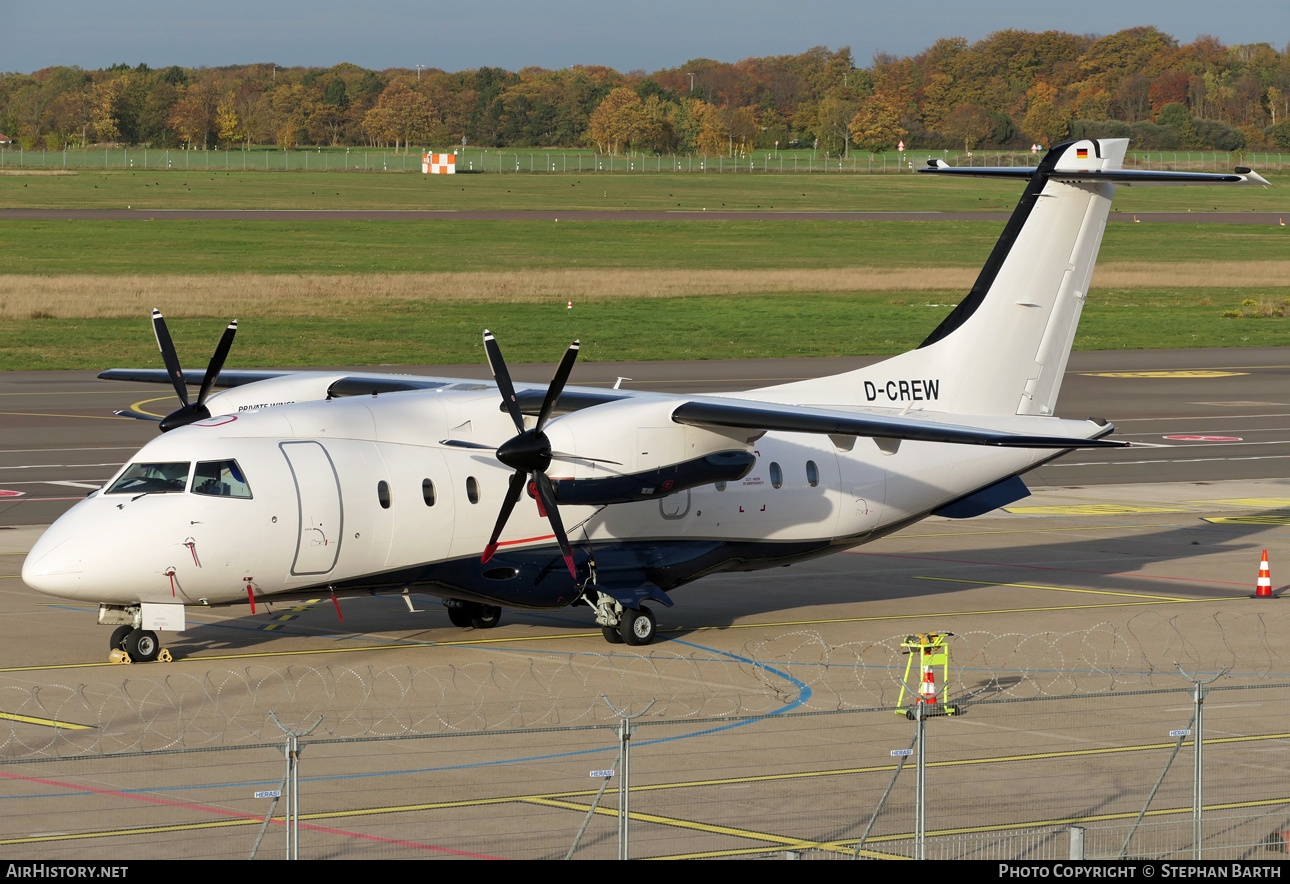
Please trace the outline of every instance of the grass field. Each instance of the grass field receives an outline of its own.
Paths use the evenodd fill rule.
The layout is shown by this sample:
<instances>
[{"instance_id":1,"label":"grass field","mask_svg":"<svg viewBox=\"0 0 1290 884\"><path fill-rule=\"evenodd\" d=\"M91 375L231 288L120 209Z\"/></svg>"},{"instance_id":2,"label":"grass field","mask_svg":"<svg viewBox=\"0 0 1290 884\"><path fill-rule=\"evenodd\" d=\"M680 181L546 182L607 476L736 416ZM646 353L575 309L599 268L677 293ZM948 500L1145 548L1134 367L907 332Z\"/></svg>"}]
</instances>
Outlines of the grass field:
<instances>
[{"instance_id":1,"label":"grass field","mask_svg":"<svg viewBox=\"0 0 1290 884\"><path fill-rule=\"evenodd\" d=\"M426 176L421 174L262 173L170 171L142 172L92 170L64 175L0 175L0 206L7 208L266 209L335 209L662 210L893 211L1010 211L1020 193L1019 183L939 178L924 175L778 174L575 174ZM1120 188L1114 209L1124 211L1290 211L1290 198L1283 184L1290 184L1290 172L1266 172L1274 187L1160 188Z\"/></svg>"},{"instance_id":2,"label":"grass field","mask_svg":"<svg viewBox=\"0 0 1290 884\"><path fill-rule=\"evenodd\" d=\"M459 362L482 359L479 332L485 325L506 336L508 356L516 361L552 360L569 339L580 336L590 360L758 357L892 353L917 344L966 291L1003 225L998 222L712 221L701 218L666 222L510 221L0 221L0 369L153 365L157 359L146 315L154 304L167 312L186 362L204 362L226 318L236 315L244 328L229 366ZM1005 183L926 180L917 176L647 176L477 175L435 180L421 176L317 174L234 176L101 172L66 176L0 175L0 205L37 207L145 205L154 208L423 208L604 208L657 209L674 200L683 208L900 209L1007 209L1018 189ZM1224 319L1246 299L1274 306L1290 296L1287 228L1240 225L1110 224L1076 346L1089 349L1287 344L1288 319ZM1278 211L1284 190L1255 188L1121 190L1116 209L1177 210Z\"/></svg>"},{"instance_id":3,"label":"grass field","mask_svg":"<svg viewBox=\"0 0 1290 884\"><path fill-rule=\"evenodd\" d=\"M515 362L554 361L573 338L581 338L583 361L744 358L884 354L915 347L949 310L959 294L931 291L894 298L890 292L784 293L773 295L584 300L570 310L561 303L430 302L413 300L351 303L333 313L308 317L243 317L229 367L280 365L364 365L483 362L481 330L490 327L504 342L508 358ZM1134 349L1143 347L1274 346L1290 343L1290 319L1224 319L1221 312L1239 308L1244 289L1197 289L1184 296L1158 290L1094 293L1085 309L1075 347L1082 349ZM130 318L87 320L34 319L11 323L0 344L0 369L92 368L160 364L147 314ZM199 370L212 351L226 318L172 319L169 324L183 361ZM1290 297L1290 287L1280 287L1268 297L1278 303Z\"/></svg>"},{"instance_id":4,"label":"grass field","mask_svg":"<svg viewBox=\"0 0 1290 884\"><path fill-rule=\"evenodd\" d=\"M980 267L1002 228L1002 222L708 221L642 222L554 221L0 221L1 252L5 274L167 274L280 273L335 274L466 272L553 268L782 269L834 267ZM1290 258L1290 227L1245 225L1110 224L1105 235L1100 264L1176 261L1263 261Z\"/></svg>"}]
</instances>

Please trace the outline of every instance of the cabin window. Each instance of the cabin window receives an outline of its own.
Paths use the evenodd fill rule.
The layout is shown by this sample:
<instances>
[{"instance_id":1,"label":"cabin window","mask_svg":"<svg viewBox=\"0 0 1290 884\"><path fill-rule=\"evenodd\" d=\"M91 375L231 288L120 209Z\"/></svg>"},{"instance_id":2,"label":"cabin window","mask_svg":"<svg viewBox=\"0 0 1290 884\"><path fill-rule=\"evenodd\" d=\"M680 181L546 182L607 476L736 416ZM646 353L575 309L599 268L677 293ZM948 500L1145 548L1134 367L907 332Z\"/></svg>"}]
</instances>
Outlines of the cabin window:
<instances>
[{"instance_id":1,"label":"cabin window","mask_svg":"<svg viewBox=\"0 0 1290 884\"><path fill-rule=\"evenodd\" d=\"M470 503L475 505L479 500L479 486L475 477L472 476L467 478L466 485L467 496Z\"/></svg>"},{"instance_id":2,"label":"cabin window","mask_svg":"<svg viewBox=\"0 0 1290 884\"><path fill-rule=\"evenodd\" d=\"M427 478L423 480L422 485L423 500L426 506L434 506L436 499L435 487L433 481Z\"/></svg>"},{"instance_id":3,"label":"cabin window","mask_svg":"<svg viewBox=\"0 0 1290 884\"><path fill-rule=\"evenodd\" d=\"M378 482L377 489L378 500L382 509L389 509L391 504L391 498L389 485L386 481L382 480Z\"/></svg>"},{"instance_id":4,"label":"cabin window","mask_svg":"<svg viewBox=\"0 0 1290 884\"><path fill-rule=\"evenodd\" d=\"M771 484L776 489L781 488L783 484L783 474L780 466L777 462L772 462L769 468Z\"/></svg>"},{"instance_id":5,"label":"cabin window","mask_svg":"<svg viewBox=\"0 0 1290 884\"><path fill-rule=\"evenodd\" d=\"M244 475L236 461L232 460L201 462L196 464L192 486L192 493L204 495L251 499L252 494Z\"/></svg>"},{"instance_id":6,"label":"cabin window","mask_svg":"<svg viewBox=\"0 0 1290 884\"><path fill-rule=\"evenodd\" d=\"M808 460L806 464L806 475L808 483L811 487L816 487L819 482L819 472L817 464L812 460Z\"/></svg>"},{"instance_id":7,"label":"cabin window","mask_svg":"<svg viewBox=\"0 0 1290 884\"><path fill-rule=\"evenodd\" d=\"M167 462L165 463L133 463L109 489L106 494L182 493L186 488L190 462Z\"/></svg>"}]
</instances>

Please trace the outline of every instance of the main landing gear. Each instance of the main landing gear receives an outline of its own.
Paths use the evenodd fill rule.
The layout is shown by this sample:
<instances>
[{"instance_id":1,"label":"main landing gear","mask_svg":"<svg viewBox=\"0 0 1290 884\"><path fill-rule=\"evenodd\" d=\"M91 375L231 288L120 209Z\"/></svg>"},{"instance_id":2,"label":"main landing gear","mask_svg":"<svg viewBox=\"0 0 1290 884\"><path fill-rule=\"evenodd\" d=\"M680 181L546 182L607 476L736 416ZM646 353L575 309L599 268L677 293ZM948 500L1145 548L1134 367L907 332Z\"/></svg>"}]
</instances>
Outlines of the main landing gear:
<instances>
[{"instance_id":1,"label":"main landing gear","mask_svg":"<svg viewBox=\"0 0 1290 884\"><path fill-rule=\"evenodd\" d=\"M152 662L159 659L163 662L170 662L172 658L168 650L161 648L157 634L150 630L138 629L128 625L121 625L114 630L110 639L110 646L113 662Z\"/></svg>"},{"instance_id":2,"label":"main landing gear","mask_svg":"<svg viewBox=\"0 0 1290 884\"><path fill-rule=\"evenodd\" d=\"M445 599L444 604L447 609L450 621L453 625L464 628L471 627L478 629L488 629L496 627L500 623L501 607L455 599Z\"/></svg>"},{"instance_id":3,"label":"main landing gear","mask_svg":"<svg viewBox=\"0 0 1290 884\"><path fill-rule=\"evenodd\" d=\"M625 608L610 596L600 593L594 607L596 611L596 620L606 641L612 644L626 644L630 646L641 646L650 644L655 638L657 633L656 619L651 611L645 608Z\"/></svg>"}]
</instances>

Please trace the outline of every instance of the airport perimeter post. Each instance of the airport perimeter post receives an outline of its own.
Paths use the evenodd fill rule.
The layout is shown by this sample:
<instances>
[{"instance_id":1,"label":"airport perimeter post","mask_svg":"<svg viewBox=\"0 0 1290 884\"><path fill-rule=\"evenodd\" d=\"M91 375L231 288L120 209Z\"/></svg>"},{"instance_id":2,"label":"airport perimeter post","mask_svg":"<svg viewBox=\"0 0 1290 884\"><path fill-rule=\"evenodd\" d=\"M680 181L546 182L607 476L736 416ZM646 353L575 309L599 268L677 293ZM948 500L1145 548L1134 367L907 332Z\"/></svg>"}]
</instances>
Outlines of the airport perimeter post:
<instances>
[{"instance_id":1,"label":"airport perimeter post","mask_svg":"<svg viewBox=\"0 0 1290 884\"><path fill-rule=\"evenodd\" d=\"M299 813L298 786L299 738L311 734L323 721L322 715L306 732L298 733L290 730L281 723L274 711L270 710L270 714L275 724L288 736L284 750L287 762L287 774L284 780L287 786L287 801L285 825L286 833L286 860L298 860L298 827Z\"/></svg>"},{"instance_id":2,"label":"airport perimeter post","mask_svg":"<svg viewBox=\"0 0 1290 884\"><path fill-rule=\"evenodd\" d=\"M1193 859L1198 860L1202 859L1202 842L1203 838L1202 821L1203 795L1203 704L1208 691L1203 688L1226 674L1231 667L1226 667L1207 681L1201 681L1186 672L1176 660L1175 665L1183 676L1193 683L1194 712L1195 730L1194 737L1193 812L1192 816L1193 840Z\"/></svg>"},{"instance_id":3,"label":"airport perimeter post","mask_svg":"<svg viewBox=\"0 0 1290 884\"><path fill-rule=\"evenodd\" d=\"M926 773L925 758L926 751L925 734L925 712L924 703L915 703L917 735L915 815L915 859L926 860L925 845L925 811L926 807L925 778Z\"/></svg>"},{"instance_id":4,"label":"airport perimeter post","mask_svg":"<svg viewBox=\"0 0 1290 884\"><path fill-rule=\"evenodd\" d=\"M618 859L625 860L629 858L630 747L630 739L632 731L631 720L624 716L620 721L618 732L620 741L621 775L619 782L619 804L618 837L619 844Z\"/></svg>"},{"instance_id":5,"label":"airport perimeter post","mask_svg":"<svg viewBox=\"0 0 1290 884\"><path fill-rule=\"evenodd\" d=\"M621 773L618 786L619 809L618 822L619 860L629 860L630 772L630 741L633 730L632 719L641 717L653 706L657 699L653 700L640 712L632 715L617 709L602 693L602 698L614 713L619 716L620 722L617 731L620 743Z\"/></svg>"}]
</instances>

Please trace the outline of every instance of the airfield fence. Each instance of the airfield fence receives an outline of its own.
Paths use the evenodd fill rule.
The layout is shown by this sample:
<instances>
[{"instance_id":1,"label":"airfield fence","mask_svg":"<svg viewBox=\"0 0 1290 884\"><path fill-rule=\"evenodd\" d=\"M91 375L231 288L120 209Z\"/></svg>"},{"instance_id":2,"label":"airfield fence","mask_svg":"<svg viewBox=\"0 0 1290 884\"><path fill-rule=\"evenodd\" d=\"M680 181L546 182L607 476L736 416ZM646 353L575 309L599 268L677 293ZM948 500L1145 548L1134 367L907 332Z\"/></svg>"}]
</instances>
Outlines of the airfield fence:
<instances>
[{"instance_id":1,"label":"airfield fence","mask_svg":"<svg viewBox=\"0 0 1290 884\"><path fill-rule=\"evenodd\" d=\"M906 669L901 637L837 646L808 631L750 643L737 653L702 650L507 658L469 666L248 668L125 678L117 683L22 685L11 675L0 686L1 855L11 858L281 858L292 819L300 858L433 857L612 858L621 854L620 787L627 785L626 851L630 857L961 858L1069 858L1072 826L1082 829L1085 858L1179 858L1276 860L1284 857L1290 830L1290 784L1285 761L1290 734L1290 679L1284 654L1285 617L1270 613L1190 619L1142 613L1123 625L1037 635L970 633L954 636L947 699L957 713L931 716L920 725L897 710L917 707L899 693ZM1216 677L1204 695L1202 790L1194 768L1198 722L1194 683L1178 668L1203 681ZM920 753L925 767L925 800L914 786ZM622 739L622 714L635 715L629 740ZM1198 842L1193 806L1202 803ZM287 812L293 787L299 811Z\"/></svg>"},{"instance_id":2,"label":"airfield fence","mask_svg":"<svg viewBox=\"0 0 1290 884\"><path fill-rule=\"evenodd\" d=\"M716 173L879 174L907 173L934 157L958 166L1034 166L1039 156L1026 151L975 151L917 150L876 152L854 151L840 157L807 150L760 151L732 156L638 153L610 154L562 149L470 149L458 149L456 168L459 173L558 174ZM0 170L31 170L248 171L421 173L421 148L402 152L374 149L301 148L289 150L258 148L248 151L237 149L192 150L141 146L69 148L58 150L0 147ZM1126 167L1170 171L1227 171L1242 163L1258 170L1283 170L1290 154L1256 151L1133 151L1126 156Z\"/></svg>"}]
</instances>

